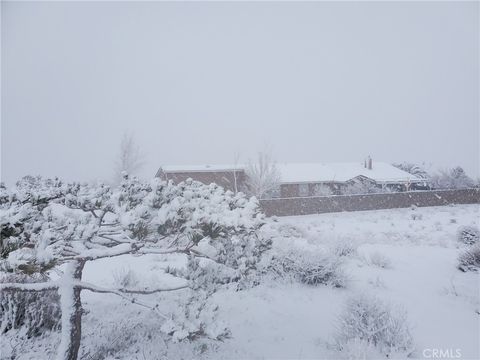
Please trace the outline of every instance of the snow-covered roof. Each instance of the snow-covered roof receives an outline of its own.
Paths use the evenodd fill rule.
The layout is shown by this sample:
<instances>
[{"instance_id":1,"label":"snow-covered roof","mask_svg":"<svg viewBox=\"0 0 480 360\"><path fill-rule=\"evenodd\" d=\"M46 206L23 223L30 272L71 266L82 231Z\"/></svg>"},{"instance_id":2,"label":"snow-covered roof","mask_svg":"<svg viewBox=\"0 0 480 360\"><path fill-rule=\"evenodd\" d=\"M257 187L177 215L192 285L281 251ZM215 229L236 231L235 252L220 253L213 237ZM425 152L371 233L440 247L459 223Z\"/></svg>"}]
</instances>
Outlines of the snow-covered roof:
<instances>
[{"instance_id":1,"label":"snow-covered roof","mask_svg":"<svg viewBox=\"0 0 480 360\"><path fill-rule=\"evenodd\" d=\"M420 178L399 169L388 163L374 161L371 169L365 168L363 163L358 162L326 163L290 163L286 164L278 163L277 166L281 174L281 179L282 183L315 182L345 182L359 176L364 176L379 182L409 182L422 181Z\"/></svg>"},{"instance_id":2,"label":"snow-covered roof","mask_svg":"<svg viewBox=\"0 0 480 360\"><path fill-rule=\"evenodd\" d=\"M175 172L205 172L212 171L210 172L221 171L244 170L245 165L238 165L214 164L210 165L208 164L206 165L162 165L161 168L164 172L172 173Z\"/></svg>"},{"instance_id":3,"label":"snow-covered roof","mask_svg":"<svg viewBox=\"0 0 480 360\"><path fill-rule=\"evenodd\" d=\"M395 167L389 163L373 161L372 169L365 168L363 162L314 163L277 163L277 167L280 171L282 183L327 182L345 182L359 176L364 176L381 183L396 182L410 182L425 181L417 177ZM237 170L244 170L246 166L242 164L232 165L217 164L213 165L169 165L160 167L166 173L182 172L230 171Z\"/></svg>"}]
</instances>

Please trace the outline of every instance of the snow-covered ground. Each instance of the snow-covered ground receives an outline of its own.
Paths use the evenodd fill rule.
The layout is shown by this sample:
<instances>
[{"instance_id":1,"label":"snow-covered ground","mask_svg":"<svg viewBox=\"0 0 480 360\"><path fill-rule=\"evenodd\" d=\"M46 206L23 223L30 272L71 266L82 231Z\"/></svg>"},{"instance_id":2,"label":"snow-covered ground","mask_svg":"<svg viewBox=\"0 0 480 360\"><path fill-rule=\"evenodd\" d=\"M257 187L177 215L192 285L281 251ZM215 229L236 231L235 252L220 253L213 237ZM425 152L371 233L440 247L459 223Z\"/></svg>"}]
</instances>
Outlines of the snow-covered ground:
<instances>
[{"instance_id":1,"label":"snow-covered ground","mask_svg":"<svg viewBox=\"0 0 480 360\"><path fill-rule=\"evenodd\" d=\"M344 258L343 266L348 277L346 287L310 286L285 279L268 280L267 276L260 285L244 291L219 290L210 301L219 305L217 322L228 326L233 336L222 343L200 339L190 343L170 343L158 329L162 321L149 310L107 294L81 293L86 313L83 319L82 359L178 359L182 358L235 359L301 359L342 357L330 345L338 325L338 319L347 298L364 293L374 295L406 310L415 345L414 358L428 358L433 349L449 350L451 355L461 354L461 359L480 359L480 322L479 273L462 273L456 268L457 258L463 246L456 241L456 232L461 225L479 225L479 205L438 207L327 214L272 219L262 230L274 236L273 252L303 250L314 254L344 248L353 251ZM84 281L109 286L129 272L139 284L171 285L175 279L162 271L169 265L182 259L150 255L141 257L125 256L89 263L85 270ZM1 340L2 358L10 358L13 350L19 359L50 359L58 342L58 336L49 334L42 338L17 340L11 332ZM148 300L168 307L169 302L179 301L186 294L181 292L173 296L169 294L152 295Z\"/></svg>"}]
</instances>

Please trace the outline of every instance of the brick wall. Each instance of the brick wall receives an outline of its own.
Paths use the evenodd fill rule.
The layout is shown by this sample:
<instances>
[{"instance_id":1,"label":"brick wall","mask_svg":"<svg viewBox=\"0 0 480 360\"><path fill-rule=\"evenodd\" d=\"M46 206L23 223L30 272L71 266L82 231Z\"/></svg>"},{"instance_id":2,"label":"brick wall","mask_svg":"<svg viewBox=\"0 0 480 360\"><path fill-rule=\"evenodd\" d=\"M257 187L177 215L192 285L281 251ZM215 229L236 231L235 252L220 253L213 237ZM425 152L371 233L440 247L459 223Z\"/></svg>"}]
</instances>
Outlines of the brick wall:
<instances>
[{"instance_id":1,"label":"brick wall","mask_svg":"<svg viewBox=\"0 0 480 360\"><path fill-rule=\"evenodd\" d=\"M260 204L267 216L283 216L302 215L334 212L372 210L396 208L406 208L414 205L419 207L428 206L436 206L452 204L480 204L480 189L466 189L464 190L447 190L417 191L381 194L355 195L346 195L322 197L303 197L260 200Z\"/></svg>"}]
</instances>

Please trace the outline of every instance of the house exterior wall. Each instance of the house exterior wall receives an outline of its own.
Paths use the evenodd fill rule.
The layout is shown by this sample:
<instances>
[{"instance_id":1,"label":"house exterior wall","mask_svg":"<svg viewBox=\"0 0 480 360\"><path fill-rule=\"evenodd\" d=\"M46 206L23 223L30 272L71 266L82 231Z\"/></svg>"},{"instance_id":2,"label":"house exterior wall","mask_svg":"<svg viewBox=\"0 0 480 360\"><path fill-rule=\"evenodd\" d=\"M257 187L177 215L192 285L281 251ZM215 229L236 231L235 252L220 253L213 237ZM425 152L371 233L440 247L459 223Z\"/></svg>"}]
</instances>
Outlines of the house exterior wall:
<instances>
[{"instance_id":1,"label":"house exterior wall","mask_svg":"<svg viewBox=\"0 0 480 360\"><path fill-rule=\"evenodd\" d=\"M208 184L215 183L227 190L235 191L235 176L237 180L237 191L244 191L246 176L244 170L237 170L233 171L203 171L181 172L159 172L158 176L163 180L172 180L175 185L190 178L208 185Z\"/></svg>"},{"instance_id":2,"label":"house exterior wall","mask_svg":"<svg viewBox=\"0 0 480 360\"><path fill-rule=\"evenodd\" d=\"M329 188L333 196L334 195L342 195L342 190L347 184L342 184L335 182L325 182L323 183L313 182L310 183L298 183L280 184L280 197L283 198L300 197L313 196L317 196L316 191L317 186L323 186ZM303 195L300 190L300 186L308 186L308 195Z\"/></svg>"},{"instance_id":3,"label":"house exterior wall","mask_svg":"<svg viewBox=\"0 0 480 360\"><path fill-rule=\"evenodd\" d=\"M298 197L299 195L299 188L298 184L281 184L280 187L280 197L283 198Z\"/></svg>"}]
</instances>

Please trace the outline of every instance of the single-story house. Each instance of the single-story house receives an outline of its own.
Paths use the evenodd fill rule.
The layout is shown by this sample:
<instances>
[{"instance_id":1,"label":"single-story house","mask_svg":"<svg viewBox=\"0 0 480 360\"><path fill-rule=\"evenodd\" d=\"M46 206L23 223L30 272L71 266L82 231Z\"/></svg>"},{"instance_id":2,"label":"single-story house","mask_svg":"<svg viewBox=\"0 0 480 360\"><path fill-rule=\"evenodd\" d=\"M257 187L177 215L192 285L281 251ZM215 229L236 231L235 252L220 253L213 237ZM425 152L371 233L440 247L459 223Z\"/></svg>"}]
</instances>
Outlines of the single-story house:
<instances>
[{"instance_id":1,"label":"single-story house","mask_svg":"<svg viewBox=\"0 0 480 360\"><path fill-rule=\"evenodd\" d=\"M425 180L399 169L388 163L382 162L374 162L369 158L365 162L325 163L276 163L280 176L279 189L271 196L276 197L300 197L324 195L336 195L343 194L346 188L350 188L356 184L399 191L422 188L426 186ZM155 175L165 180L172 180L175 184L190 178L207 184L214 183L233 191L244 191L247 183L247 165L196 165L192 166L162 166Z\"/></svg>"},{"instance_id":2,"label":"single-story house","mask_svg":"<svg viewBox=\"0 0 480 360\"><path fill-rule=\"evenodd\" d=\"M167 181L172 180L175 184L186 180L190 178L205 184L215 183L231 191L241 191L245 189L246 179L245 166L221 165L201 165L185 166L170 165L160 167L155 176Z\"/></svg>"}]
</instances>

